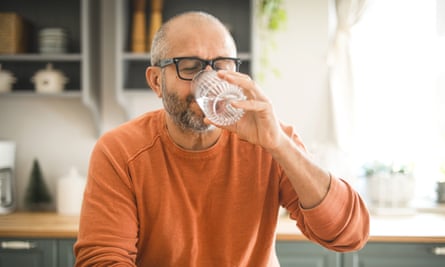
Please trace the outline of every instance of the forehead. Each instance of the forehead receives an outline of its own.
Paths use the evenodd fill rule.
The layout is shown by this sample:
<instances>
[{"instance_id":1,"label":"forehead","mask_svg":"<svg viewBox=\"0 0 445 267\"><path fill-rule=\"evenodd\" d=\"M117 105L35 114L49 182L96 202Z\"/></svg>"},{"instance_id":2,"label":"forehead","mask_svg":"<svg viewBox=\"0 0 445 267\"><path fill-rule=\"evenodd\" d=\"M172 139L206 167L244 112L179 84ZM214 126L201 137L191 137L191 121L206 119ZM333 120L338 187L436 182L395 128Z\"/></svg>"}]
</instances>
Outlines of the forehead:
<instances>
[{"instance_id":1,"label":"forehead","mask_svg":"<svg viewBox=\"0 0 445 267\"><path fill-rule=\"evenodd\" d=\"M232 38L223 25L215 22L206 18L196 17L186 17L175 20L171 23L167 35L168 40L170 43L169 55L174 57L187 56L195 56L207 59L223 56L236 56L236 48Z\"/></svg>"}]
</instances>

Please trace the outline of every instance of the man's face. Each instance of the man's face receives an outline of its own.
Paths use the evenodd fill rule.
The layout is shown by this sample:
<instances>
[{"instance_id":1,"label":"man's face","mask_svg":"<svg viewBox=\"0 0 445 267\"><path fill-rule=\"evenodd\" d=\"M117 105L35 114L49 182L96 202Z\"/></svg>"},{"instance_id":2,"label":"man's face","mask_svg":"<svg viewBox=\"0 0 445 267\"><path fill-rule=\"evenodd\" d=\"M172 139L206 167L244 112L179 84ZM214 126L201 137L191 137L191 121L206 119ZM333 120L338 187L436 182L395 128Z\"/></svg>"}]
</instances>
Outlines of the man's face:
<instances>
[{"instance_id":1,"label":"man's face","mask_svg":"<svg viewBox=\"0 0 445 267\"><path fill-rule=\"evenodd\" d=\"M181 31L172 31L176 34L169 35L170 45L170 50L168 58L179 57L196 57L207 60L214 59L220 57L236 57L236 47L228 33L215 25L203 24L177 23L177 27L181 27ZM174 122L183 129L201 132L208 131L215 127L204 123L204 115L195 100L194 96L191 92L191 81L182 80L178 77L175 64L172 64L162 69L162 78L161 82L162 96L164 108ZM193 25L193 27L184 27L184 25Z\"/></svg>"}]
</instances>

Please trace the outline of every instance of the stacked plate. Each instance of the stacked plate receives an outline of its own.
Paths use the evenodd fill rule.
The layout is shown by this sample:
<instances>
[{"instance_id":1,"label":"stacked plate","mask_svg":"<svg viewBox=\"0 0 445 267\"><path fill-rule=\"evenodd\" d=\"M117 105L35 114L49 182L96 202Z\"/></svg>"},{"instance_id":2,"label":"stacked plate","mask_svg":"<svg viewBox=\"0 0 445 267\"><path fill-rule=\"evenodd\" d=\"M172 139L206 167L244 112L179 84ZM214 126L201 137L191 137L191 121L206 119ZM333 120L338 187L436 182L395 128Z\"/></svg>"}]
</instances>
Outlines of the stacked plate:
<instances>
[{"instance_id":1,"label":"stacked plate","mask_svg":"<svg viewBox=\"0 0 445 267\"><path fill-rule=\"evenodd\" d=\"M44 28L39 31L39 53L67 53L67 42L68 44L67 31L62 28Z\"/></svg>"}]
</instances>

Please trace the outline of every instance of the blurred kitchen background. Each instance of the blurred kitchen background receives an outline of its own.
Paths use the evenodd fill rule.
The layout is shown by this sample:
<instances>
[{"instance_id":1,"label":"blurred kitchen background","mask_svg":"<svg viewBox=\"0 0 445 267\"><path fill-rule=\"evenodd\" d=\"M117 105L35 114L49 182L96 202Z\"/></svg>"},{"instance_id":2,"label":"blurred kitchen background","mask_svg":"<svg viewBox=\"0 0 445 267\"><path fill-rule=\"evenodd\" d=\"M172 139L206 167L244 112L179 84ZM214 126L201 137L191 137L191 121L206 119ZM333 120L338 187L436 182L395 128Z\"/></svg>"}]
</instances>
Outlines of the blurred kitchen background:
<instances>
[{"instance_id":1,"label":"blurred kitchen background","mask_svg":"<svg viewBox=\"0 0 445 267\"><path fill-rule=\"evenodd\" d=\"M283 0L279 10L270 17L260 4L268 1L175 1L165 0L160 14L164 20L183 10L201 9L214 13L228 26L238 43L243 71L253 76L274 104L276 112L283 122L294 125L317 161L334 173L353 183L377 207L402 207L443 208L438 202L438 184L445 180L445 0L336 1L332 0ZM149 63L148 47L138 52L132 46L134 31L148 32L152 10L148 0L145 9L146 28L136 30L135 15L139 11L128 0L64 1L44 0L45 4L23 0L5 0L0 3L1 72L0 85L4 88L0 95L0 140L15 143L15 173L17 210L23 210L25 193L30 179L34 159L38 159L41 171L51 195L55 198L58 180L75 168L82 177L86 177L90 153L98 137L106 131L138 115L161 107L161 102L144 83L144 72ZM24 21L27 40L23 41L11 34L21 34L20 21ZM47 38L45 48L45 31L64 38L54 49L54 35ZM54 82L54 88L38 89L39 82L48 85ZM369 182L375 176L381 177L379 181ZM377 191L393 197L385 199ZM400 184L389 177L400 177ZM370 193L371 185L379 189ZM18 46L25 41L24 48Z\"/></svg>"},{"instance_id":2,"label":"blurred kitchen background","mask_svg":"<svg viewBox=\"0 0 445 267\"><path fill-rule=\"evenodd\" d=\"M283 267L290 266L360 267L369 266L443 266L445 251L445 114L445 0L190 0L186 1L172 0L1 0L0 8L0 266L74 266L74 257L72 248L77 236L78 218L91 150L101 134L147 111L161 108L161 102L146 84L144 74L149 62L149 45L152 31L163 21L182 11L191 10L205 10L219 17L232 33L237 43L242 64L241 71L251 75L274 104L276 113L282 121L295 127L315 160L336 175L348 180L364 197L372 213L370 240L364 249L350 253L336 253L310 243L283 213L279 216L276 245L279 260Z\"/></svg>"}]
</instances>

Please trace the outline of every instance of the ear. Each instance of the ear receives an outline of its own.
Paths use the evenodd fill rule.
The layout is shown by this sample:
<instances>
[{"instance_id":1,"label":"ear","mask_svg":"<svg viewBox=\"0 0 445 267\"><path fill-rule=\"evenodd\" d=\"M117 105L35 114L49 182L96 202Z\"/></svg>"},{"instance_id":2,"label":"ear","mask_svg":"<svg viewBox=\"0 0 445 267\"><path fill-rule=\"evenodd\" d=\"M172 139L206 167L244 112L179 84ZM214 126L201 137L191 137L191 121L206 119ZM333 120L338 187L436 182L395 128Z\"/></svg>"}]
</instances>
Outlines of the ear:
<instances>
[{"instance_id":1,"label":"ear","mask_svg":"<svg viewBox=\"0 0 445 267\"><path fill-rule=\"evenodd\" d=\"M157 67L150 66L146 68L145 77L146 75L146 80L148 85L157 95L157 96L161 98L162 97L161 80L161 69Z\"/></svg>"}]
</instances>

